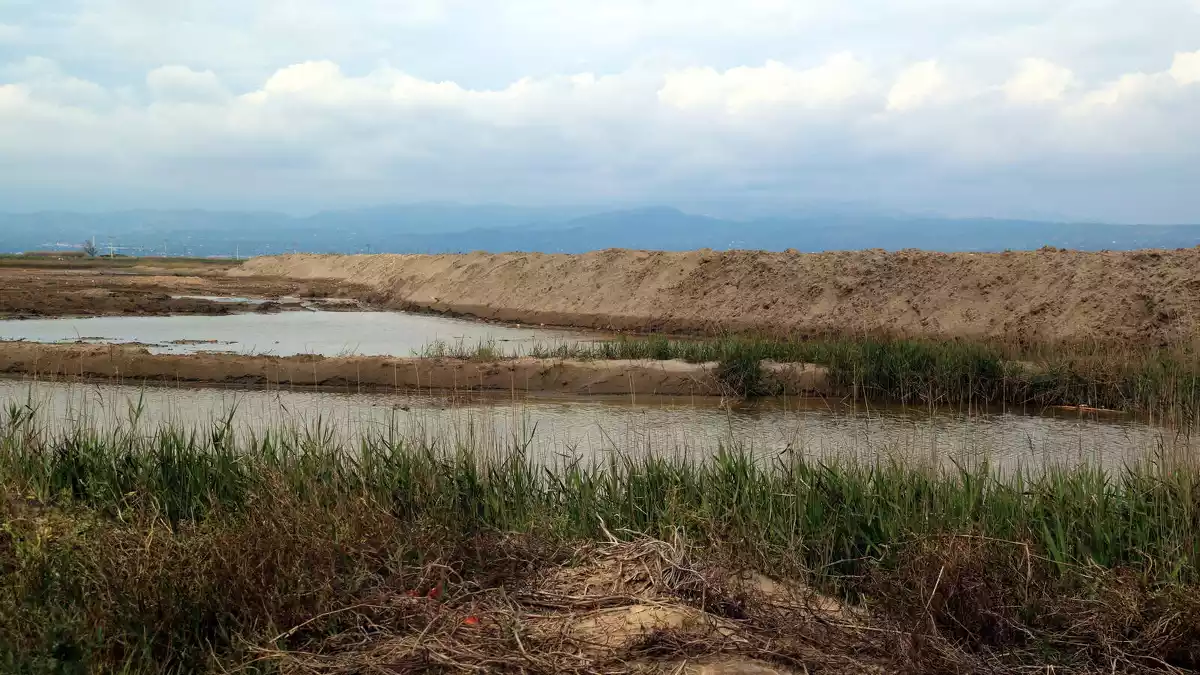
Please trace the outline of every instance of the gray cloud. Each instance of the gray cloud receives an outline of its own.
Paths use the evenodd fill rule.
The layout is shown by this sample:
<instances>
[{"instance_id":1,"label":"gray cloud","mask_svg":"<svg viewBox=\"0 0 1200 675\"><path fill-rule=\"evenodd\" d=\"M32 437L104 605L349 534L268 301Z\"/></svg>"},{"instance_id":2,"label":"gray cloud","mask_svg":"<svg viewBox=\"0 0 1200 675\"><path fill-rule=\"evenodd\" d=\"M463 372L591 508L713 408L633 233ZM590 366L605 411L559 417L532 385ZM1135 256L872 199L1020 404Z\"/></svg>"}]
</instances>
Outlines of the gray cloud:
<instances>
[{"instance_id":1,"label":"gray cloud","mask_svg":"<svg viewBox=\"0 0 1200 675\"><path fill-rule=\"evenodd\" d=\"M1118 220L1200 220L1200 198L1189 188L1200 176L1200 15L1189 0L1162 0L1130 17L1128 4L1112 0L979 2L904 0L840 3L778 0L570 3L536 0L490 3L451 0L323 2L316 0L212 1L71 0L17 5L0 30L0 156L0 196L11 209L57 206L246 206L297 209L421 199L540 202L745 202L782 207L807 200L849 200L904 208L988 215L1050 214Z\"/></svg>"}]
</instances>

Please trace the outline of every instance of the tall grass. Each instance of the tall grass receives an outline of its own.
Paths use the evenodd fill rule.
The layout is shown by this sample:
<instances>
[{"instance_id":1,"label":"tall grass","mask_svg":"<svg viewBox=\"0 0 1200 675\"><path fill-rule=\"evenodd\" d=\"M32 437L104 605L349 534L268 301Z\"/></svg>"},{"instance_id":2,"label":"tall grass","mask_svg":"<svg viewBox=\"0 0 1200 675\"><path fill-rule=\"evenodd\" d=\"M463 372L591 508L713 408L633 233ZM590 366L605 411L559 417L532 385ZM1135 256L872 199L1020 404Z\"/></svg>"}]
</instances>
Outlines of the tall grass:
<instances>
[{"instance_id":1,"label":"tall grass","mask_svg":"<svg viewBox=\"0 0 1200 675\"><path fill-rule=\"evenodd\" d=\"M369 431L351 446L318 422L256 435L239 431L230 417L203 428L162 427L139 433L134 410L129 428L50 432L34 405L12 403L0 417L0 671L18 673L275 671L251 649L256 644L287 646L294 635L299 649L321 638L292 628L310 626L367 640L378 625L342 624L343 610L365 607L391 612L388 597L427 583L432 568L466 600L509 577L515 568L555 564L564 548L617 536L689 540L726 564L802 578L851 599L866 599L902 621L924 622L968 646L1022 654L1011 672L1038 655L1107 666L1109 654L1143 653L1183 665L1200 663L1193 649L1197 555L1200 551L1200 473L1188 466L1138 465L1111 472L1085 466L1003 478L988 470L928 471L896 463L820 464L785 455L762 459L732 446L705 458L646 455L535 461L518 437L505 445L478 446L465 434L452 441ZM1078 641L1099 625L1116 647L1092 656ZM514 554L512 536L533 541ZM408 626L414 637L433 623ZM934 657L942 672L961 672Z\"/></svg>"},{"instance_id":2,"label":"tall grass","mask_svg":"<svg viewBox=\"0 0 1200 675\"><path fill-rule=\"evenodd\" d=\"M145 434L121 429L102 433L85 428L51 435L38 429L37 416L21 406L9 406L0 431L0 482L12 493L32 497L40 503L80 506L115 516L146 511L173 524L244 512L264 496L282 490L294 499L323 505L363 500L399 516L431 523L454 533L551 530L555 536L591 538L602 535L604 525L662 537L681 529L699 541L741 541L763 562L785 551L811 568L854 573L860 561L881 556L895 543L917 536L962 533L1033 543L1057 564L1131 566L1164 579L1193 579L1200 545L1200 490L1194 469L1139 465L1112 472L1087 466L1002 476L984 466L950 472L914 468L895 462L822 464L785 454L764 460L736 447L723 448L711 457L606 455L600 459L572 458L536 462L517 438L501 446L475 447L467 434L453 442L367 431L356 445L348 447L318 425L250 435L235 433L229 418L202 432L166 426Z\"/></svg>"}]
</instances>

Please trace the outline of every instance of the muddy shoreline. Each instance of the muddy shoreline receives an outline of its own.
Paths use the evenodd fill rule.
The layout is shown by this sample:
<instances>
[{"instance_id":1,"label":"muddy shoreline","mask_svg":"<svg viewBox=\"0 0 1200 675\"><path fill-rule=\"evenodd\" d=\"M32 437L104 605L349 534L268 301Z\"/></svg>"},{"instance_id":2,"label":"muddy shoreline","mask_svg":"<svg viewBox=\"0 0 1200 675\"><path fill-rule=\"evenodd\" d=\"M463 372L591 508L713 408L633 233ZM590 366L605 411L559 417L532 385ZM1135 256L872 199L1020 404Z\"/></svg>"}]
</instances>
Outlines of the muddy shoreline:
<instances>
[{"instance_id":1,"label":"muddy shoreline","mask_svg":"<svg viewBox=\"0 0 1200 675\"><path fill-rule=\"evenodd\" d=\"M21 267L10 262L0 267L0 319L19 319L60 317L198 315L221 315L243 312L292 309L277 303L284 298L337 298L358 299L368 295L368 291L351 283L260 278L231 277L225 274L232 265L210 265L203 267L123 267L119 269L63 267L57 268ZM260 299L278 304L217 301L209 300L210 296ZM345 309L334 304L321 309Z\"/></svg>"},{"instance_id":2,"label":"muddy shoreline","mask_svg":"<svg viewBox=\"0 0 1200 675\"><path fill-rule=\"evenodd\" d=\"M50 380L219 385L261 389L296 387L362 391L450 392L507 391L535 394L590 395L722 396L730 393L715 375L716 364L695 364L678 361L572 360L522 358L488 361L436 358L277 356L207 353L188 355L151 354L145 347L128 345L47 344L12 342L0 344L0 374ZM775 381L783 395L828 395L831 391L827 370L811 364L763 364L768 377Z\"/></svg>"}]
</instances>

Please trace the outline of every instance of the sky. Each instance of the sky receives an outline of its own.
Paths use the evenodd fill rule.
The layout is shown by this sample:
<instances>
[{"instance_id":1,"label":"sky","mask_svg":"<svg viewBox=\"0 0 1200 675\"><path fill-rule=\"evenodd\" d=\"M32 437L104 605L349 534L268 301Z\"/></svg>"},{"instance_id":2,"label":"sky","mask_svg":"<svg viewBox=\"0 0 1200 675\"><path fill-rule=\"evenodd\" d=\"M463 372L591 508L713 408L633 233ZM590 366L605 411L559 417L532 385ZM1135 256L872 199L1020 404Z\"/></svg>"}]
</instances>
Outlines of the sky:
<instances>
[{"instance_id":1,"label":"sky","mask_svg":"<svg viewBox=\"0 0 1200 675\"><path fill-rule=\"evenodd\" d=\"M1100 220L1110 222L1200 222L1200 0L338 0L0 0L0 210L155 208L264 209L290 212L430 200L527 204L669 204L722 215L780 212L828 204L953 215Z\"/></svg>"}]
</instances>

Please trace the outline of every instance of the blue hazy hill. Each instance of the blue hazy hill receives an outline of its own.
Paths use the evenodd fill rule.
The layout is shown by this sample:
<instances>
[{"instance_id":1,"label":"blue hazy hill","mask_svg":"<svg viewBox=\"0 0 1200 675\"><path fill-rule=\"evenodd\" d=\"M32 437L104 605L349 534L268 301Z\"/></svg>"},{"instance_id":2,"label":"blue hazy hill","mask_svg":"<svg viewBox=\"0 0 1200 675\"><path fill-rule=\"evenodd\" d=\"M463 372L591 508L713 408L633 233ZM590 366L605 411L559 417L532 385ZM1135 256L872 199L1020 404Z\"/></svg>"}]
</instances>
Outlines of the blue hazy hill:
<instances>
[{"instance_id":1,"label":"blue hazy hill","mask_svg":"<svg viewBox=\"0 0 1200 675\"><path fill-rule=\"evenodd\" d=\"M666 207L607 210L595 207L536 207L429 203L324 212L301 217L272 212L185 210L142 210L100 213L44 212L0 215L0 253L77 245L94 237L103 251L112 243L122 253L184 255L257 255L291 251L345 253L372 252L427 253L494 251L582 252L607 248L682 250L704 248L820 251L877 248L892 250L911 248L944 251L991 251L1035 249L1046 245L1083 250L1192 247L1200 244L1200 225L1157 225L1078 223L979 218L947 218L861 211L792 213L742 220L697 215Z\"/></svg>"}]
</instances>

